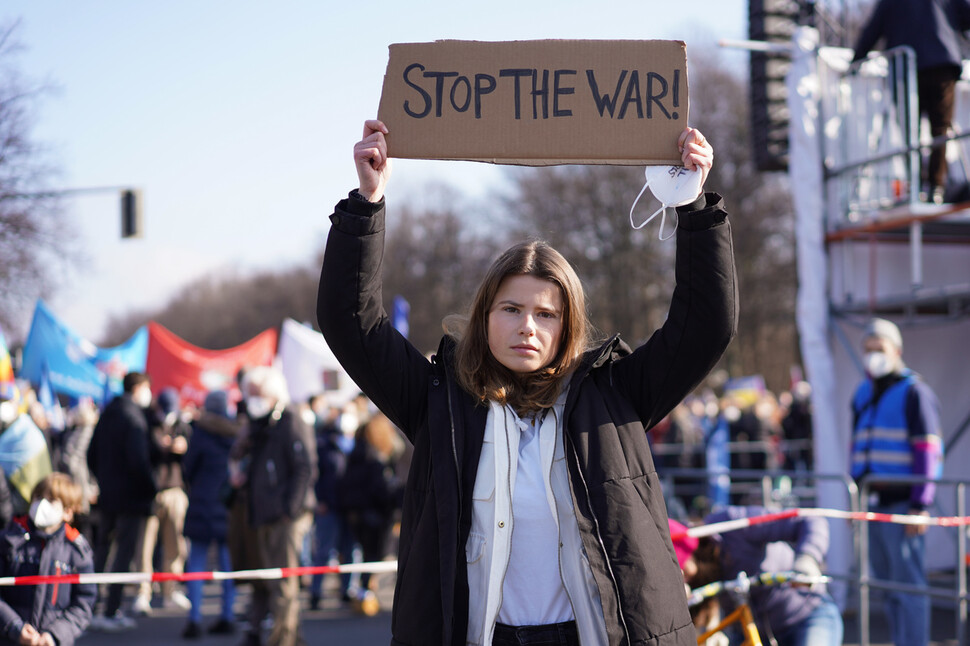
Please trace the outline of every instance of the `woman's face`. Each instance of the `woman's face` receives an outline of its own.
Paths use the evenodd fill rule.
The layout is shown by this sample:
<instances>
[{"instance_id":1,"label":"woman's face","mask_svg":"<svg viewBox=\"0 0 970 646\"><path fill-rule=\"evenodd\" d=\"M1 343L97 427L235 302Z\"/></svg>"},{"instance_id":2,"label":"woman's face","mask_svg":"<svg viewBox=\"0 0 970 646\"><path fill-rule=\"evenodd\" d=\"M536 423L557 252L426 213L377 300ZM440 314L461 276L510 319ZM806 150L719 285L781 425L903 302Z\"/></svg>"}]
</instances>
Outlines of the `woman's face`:
<instances>
[{"instance_id":1,"label":"woman's face","mask_svg":"<svg viewBox=\"0 0 970 646\"><path fill-rule=\"evenodd\" d=\"M560 287L553 282L528 275L510 275L502 281L489 311L487 329L489 349L496 360L508 369L518 373L527 373L541 369L551 362L559 350L563 325L563 301Z\"/></svg>"}]
</instances>

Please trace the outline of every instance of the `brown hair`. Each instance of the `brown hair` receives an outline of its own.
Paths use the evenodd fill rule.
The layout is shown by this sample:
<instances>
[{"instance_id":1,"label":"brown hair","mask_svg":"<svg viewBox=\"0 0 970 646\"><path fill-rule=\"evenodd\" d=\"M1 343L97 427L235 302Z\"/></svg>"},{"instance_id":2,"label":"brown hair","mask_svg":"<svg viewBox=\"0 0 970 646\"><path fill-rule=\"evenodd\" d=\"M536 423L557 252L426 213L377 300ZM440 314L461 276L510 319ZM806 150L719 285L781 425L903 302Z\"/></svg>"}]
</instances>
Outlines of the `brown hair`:
<instances>
[{"instance_id":1,"label":"brown hair","mask_svg":"<svg viewBox=\"0 0 970 646\"><path fill-rule=\"evenodd\" d=\"M723 564L723 555L720 541L715 538L708 536L699 538L698 547L692 554L698 572L687 582L694 588L710 583L722 580L724 575Z\"/></svg>"},{"instance_id":2,"label":"brown hair","mask_svg":"<svg viewBox=\"0 0 970 646\"><path fill-rule=\"evenodd\" d=\"M65 511L69 510L76 512L80 509L82 502L82 490L69 475L59 472L53 472L38 483L34 488L31 495L31 500L35 501L44 498L53 501L60 501Z\"/></svg>"},{"instance_id":3,"label":"brown hair","mask_svg":"<svg viewBox=\"0 0 970 646\"><path fill-rule=\"evenodd\" d=\"M398 450L398 439L397 432L387 417L382 414L377 414L368 421L359 431L366 443L373 447L385 462L391 461Z\"/></svg>"},{"instance_id":4,"label":"brown hair","mask_svg":"<svg viewBox=\"0 0 970 646\"><path fill-rule=\"evenodd\" d=\"M459 384L467 391L481 400L491 400L510 405L521 415L552 406L559 394L562 380L571 372L591 341L592 329L589 321L583 287L573 268L560 253L543 241L535 240L515 245L507 250L493 262L479 287L466 317L449 316L444 323L446 333L457 339L455 368ZM518 374L503 366L490 352L487 335L489 313L496 294L505 278L513 275L527 275L555 283L560 289L563 302L563 327L558 352L548 365L532 373Z\"/></svg>"}]
</instances>

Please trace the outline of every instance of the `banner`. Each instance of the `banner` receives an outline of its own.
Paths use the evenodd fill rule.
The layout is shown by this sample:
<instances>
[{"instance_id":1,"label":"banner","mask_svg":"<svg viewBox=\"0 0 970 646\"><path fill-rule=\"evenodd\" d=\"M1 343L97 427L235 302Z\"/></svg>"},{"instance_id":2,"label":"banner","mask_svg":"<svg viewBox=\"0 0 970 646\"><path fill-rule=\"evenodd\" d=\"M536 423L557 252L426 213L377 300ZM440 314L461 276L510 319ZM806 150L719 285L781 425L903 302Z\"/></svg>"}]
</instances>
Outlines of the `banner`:
<instances>
[{"instance_id":1,"label":"banner","mask_svg":"<svg viewBox=\"0 0 970 646\"><path fill-rule=\"evenodd\" d=\"M682 164L676 141L687 123L689 106L686 49L682 41L640 40L545 40L498 42L445 40L428 43L391 44L378 115L388 128L388 156L424 159L469 160L522 165L583 164Z\"/></svg>"},{"instance_id":2,"label":"banner","mask_svg":"<svg viewBox=\"0 0 970 646\"><path fill-rule=\"evenodd\" d=\"M299 402L306 401L309 396L323 392L337 392L342 397L348 398L358 393L359 389L342 368L327 344L322 334L291 319L285 319L282 325L278 353L281 370L286 378L291 399Z\"/></svg>"},{"instance_id":3,"label":"banner","mask_svg":"<svg viewBox=\"0 0 970 646\"><path fill-rule=\"evenodd\" d=\"M43 433L35 424L29 414L24 413L19 416L15 422L0 434L0 465L7 477L11 490L14 495L15 513L25 513L34 486L53 471L46 439Z\"/></svg>"},{"instance_id":4,"label":"banner","mask_svg":"<svg viewBox=\"0 0 970 646\"><path fill-rule=\"evenodd\" d=\"M178 390L183 402L191 401L201 406L207 393L214 390L226 390L238 397L235 379L239 369L246 366L271 365L275 357L278 334L275 329L268 329L243 344L225 350L208 350L190 344L156 322L149 322L148 327L148 353L146 372L151 377L153 393L157 393L170 386Z\"/></svg>"},{"instance_id":5,"label":"banner","mask_svg":"<svg viewBox=\"0 0 970 646\"><path fill-rule=\"evenodd\" d=\"M148 346L148 333L145 327L139 328L131 338L123 344L112 348L99 348L69 328L56 317L42 300L37 300L31 326L23 352L23 364L19 376L36 385L42 381L45 361L49 372L50 386L54 393L63 394L75 399L86 395L101 405L107 394L116 395L122 391L121 381L128 371L144 371Z\"/></svg>"}]
</instances>

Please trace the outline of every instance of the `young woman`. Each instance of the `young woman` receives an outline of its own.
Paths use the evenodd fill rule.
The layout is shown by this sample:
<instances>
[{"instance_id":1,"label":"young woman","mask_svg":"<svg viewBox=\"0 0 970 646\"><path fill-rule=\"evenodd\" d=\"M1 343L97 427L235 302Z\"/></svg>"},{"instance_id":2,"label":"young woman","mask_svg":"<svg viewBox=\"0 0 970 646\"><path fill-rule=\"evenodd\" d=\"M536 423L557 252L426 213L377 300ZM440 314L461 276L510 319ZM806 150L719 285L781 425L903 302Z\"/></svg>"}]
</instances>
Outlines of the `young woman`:
<instances>
[{"instance_id":1,"label":"young woman","mask_svg":"<svg viewBox=\"0 0 970 646\"><path fill-rule=\"evenodd\" d=\"M735 332L737 296L730 230L719 195L701 193L693 204L679 208L675 288L666 324L634 352L616 336L594 348L581 282L560 254L541 241L515 245L496 260L480 286L467 317L450 321L438 351L430 361L394 330L382 305L384 191L390 171L383 123L369 120L354 153L360 186L336 206L323 265L318 298L318 320L331 348L355 382L415 445L405 494L392 630L392 644L674 644L686 646L695 641L676 558L670 540L665 507L644 431L668 413L713 367ZM708 175L714 152L699 131L687 127L679 139L685 166Z\"/></svg>"}]
</instances>

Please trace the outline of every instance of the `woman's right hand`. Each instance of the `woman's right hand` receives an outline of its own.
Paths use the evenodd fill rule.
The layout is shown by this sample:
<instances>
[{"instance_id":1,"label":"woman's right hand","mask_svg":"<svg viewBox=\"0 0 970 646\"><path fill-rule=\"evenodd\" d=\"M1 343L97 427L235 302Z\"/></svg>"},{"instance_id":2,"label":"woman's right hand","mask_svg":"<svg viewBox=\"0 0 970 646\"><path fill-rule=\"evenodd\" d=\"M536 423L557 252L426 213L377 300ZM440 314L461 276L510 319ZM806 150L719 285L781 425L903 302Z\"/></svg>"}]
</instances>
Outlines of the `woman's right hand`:
<instances>
[{"instance_id":1,"label":"woman's right hand","mask_svg":"<svg viewBox=\"0 0 970 646\"><path fill-rule=\"evenodd\" d=\"M385 136L388 132L386 127L380 120L366 120L364 126L363 138L354 146L354 158L359 180L359 194L370 202L378 202L383 197L387 182L391 172L391 163L387 155L387 146Z\"/></svg>"}]
</instances>

